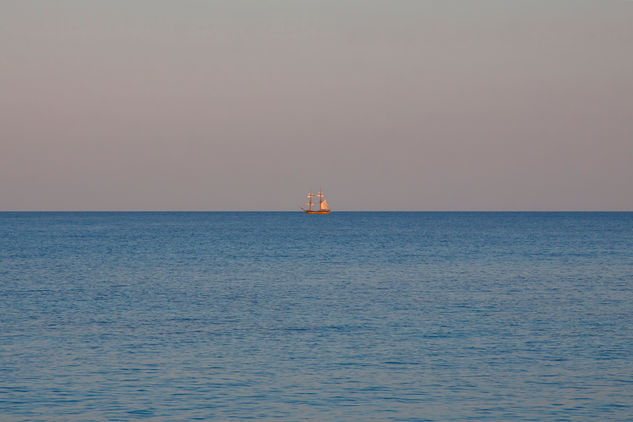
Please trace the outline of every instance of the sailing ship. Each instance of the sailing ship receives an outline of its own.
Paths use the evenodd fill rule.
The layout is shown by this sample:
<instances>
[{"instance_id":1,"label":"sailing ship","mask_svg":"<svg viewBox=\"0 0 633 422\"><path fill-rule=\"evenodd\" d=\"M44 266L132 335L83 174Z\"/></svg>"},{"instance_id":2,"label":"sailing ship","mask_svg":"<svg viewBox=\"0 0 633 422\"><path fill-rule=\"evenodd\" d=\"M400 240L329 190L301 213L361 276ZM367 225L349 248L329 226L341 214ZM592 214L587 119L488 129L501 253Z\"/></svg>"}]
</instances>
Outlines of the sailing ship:
<instances>
[{"instance_id":1,"label":"sailing ship","mask_svg":"<svg viewBox=\"0 0 633 422\"><path fill-rule=\"evenodd\" d=\"M307 196L308 200L306 204L308 208L300 208L307 214L329 214L331 211L328 204L326 199L324 197L323 193L320 191L315 194L313 192L309 192ZM313 200L316 196L318 200L319 208L317 209L313 209L313 206L316 205Z\"/></svg>"}]
</instances>

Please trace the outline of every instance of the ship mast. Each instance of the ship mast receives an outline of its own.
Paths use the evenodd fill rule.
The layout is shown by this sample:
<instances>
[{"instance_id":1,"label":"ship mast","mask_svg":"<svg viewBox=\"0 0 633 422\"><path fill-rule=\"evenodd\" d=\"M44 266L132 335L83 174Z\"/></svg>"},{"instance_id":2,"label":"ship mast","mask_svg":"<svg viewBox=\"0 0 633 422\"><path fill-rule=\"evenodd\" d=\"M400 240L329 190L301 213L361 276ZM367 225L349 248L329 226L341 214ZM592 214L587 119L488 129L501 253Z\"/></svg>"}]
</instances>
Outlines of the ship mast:
<instances>
[{"instance_id":1,"label":"ship mast","mask_svg":"<svg viewBox=\"0 0 633 422\"><path fill-rule=\"evenodd\" d=\"M322 207L323 199L324 196L321 189L321 187L317 194L317 196L319 199L319 210L321 210L324 208Z\"/></svg>"},{"instance_id":2,"label":"ship mast","mask_svg":"<svg viewBox=\"0 0 633 422\"><path fill-rule=\"evenodd\" d=\"M309 206L308 210L310 211L314 210L312 208L313 204L313 200L314 194L311 192L309 192L307 196L307 197L309 201L307 205Z\"/></svg>"}]
</instances>

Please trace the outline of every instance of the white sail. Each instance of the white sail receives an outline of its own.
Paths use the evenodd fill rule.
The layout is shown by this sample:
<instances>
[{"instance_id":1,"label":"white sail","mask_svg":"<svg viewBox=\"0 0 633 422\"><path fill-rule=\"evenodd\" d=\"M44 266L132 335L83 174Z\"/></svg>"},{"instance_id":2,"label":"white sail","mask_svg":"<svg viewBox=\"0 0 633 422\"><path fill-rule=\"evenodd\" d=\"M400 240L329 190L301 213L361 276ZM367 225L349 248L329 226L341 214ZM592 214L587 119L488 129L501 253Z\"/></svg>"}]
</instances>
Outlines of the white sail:
<instances>
[{"instance_id":1,"label":"white sail","mask_svg":"<svg viewBox=\"0 0 633 422\"><path fill-rule=\"evenodd\" d=\"M328 201L324 199L321 203L320 205L320 209L323 210L329 210L329 206L327 202Z\"/></svg>"}]
</instances>

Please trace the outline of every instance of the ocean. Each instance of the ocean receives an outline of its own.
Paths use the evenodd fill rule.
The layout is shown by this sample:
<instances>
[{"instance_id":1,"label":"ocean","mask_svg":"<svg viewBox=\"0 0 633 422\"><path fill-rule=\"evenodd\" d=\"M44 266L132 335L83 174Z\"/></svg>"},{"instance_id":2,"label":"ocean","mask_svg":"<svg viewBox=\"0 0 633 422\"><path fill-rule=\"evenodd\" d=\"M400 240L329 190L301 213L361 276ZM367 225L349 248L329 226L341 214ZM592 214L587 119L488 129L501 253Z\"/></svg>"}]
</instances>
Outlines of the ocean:
<instances>
[{"instance_id":1,"label":"ocean","mask_svg":"<svg viewBox=\"0 0 633 422\"><path fill-rule=\"evenodd\" d=\"M202 213L156 212L18 213L0 212L0 421L254 420L263 421L459 421L463 420L578 421L633 420L633 213L588 213L334 212L327 216L307 216L298 212L218 212Z\"/></svg>"}]
</instances>

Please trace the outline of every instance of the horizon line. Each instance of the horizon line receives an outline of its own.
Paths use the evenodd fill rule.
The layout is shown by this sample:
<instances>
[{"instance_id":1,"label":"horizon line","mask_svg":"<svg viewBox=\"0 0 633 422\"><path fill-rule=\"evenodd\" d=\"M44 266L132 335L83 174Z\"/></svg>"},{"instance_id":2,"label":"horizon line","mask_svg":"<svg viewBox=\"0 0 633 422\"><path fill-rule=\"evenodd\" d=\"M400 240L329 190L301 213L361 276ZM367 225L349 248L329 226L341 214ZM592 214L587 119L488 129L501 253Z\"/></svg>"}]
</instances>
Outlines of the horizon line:
<instances>
[{"instance_id":1,"label":"horizon line","mask_svg":"<svg viewBox=\"0 0 633 422\"><path fill-rule=\"evenodd\" d=\"M146 210L131 210L118 209L114 210L0 210L0 213L296 213L303 214L302 210L154 210L150 209ZM424 213L588 213L592 212L599 213L633 213L633 210L576 210L573 209L569 210L344 210L332 211L332 214L339 213L391 213L395 212Z\"/></svg>"}]
</instances>

